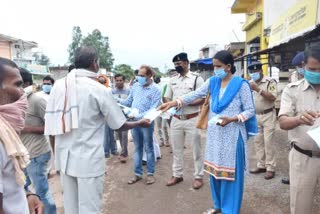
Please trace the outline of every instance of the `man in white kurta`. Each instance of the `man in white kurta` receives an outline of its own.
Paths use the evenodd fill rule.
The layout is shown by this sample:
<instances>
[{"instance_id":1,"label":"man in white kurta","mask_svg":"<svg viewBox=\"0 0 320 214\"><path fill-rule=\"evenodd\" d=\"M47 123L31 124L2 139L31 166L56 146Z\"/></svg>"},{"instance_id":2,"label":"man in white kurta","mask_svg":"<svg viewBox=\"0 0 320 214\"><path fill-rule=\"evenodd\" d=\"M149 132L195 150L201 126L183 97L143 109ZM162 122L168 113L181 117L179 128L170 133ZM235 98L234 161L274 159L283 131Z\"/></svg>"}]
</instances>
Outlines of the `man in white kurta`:
<instances>
[{"instance_id":1,"label":"man in white kurta","mask_svg":"<svg viewBox=\"0 0 320 214\"><path fill-rule=\"evenodd\" d=\"M103 145L104 135L104 128L106 123L113 129L118 129L122 127L127 127L126 119L113 97L111 91L96 81L96 72L98 69L96 52L91 48L81 48L76 53L75 60L75 64L77 68L70 72L67 77L61 80L57 81L52 90L46 112L46 124L45 133L51 135L55 135L55 153L56 167L61 173L61 179L63 187L65 214L92 214L101 213L104 185L105 165L105 161ZM136 123L136 125L141 125L141 123Z\"/></svg>"}]
</instances>

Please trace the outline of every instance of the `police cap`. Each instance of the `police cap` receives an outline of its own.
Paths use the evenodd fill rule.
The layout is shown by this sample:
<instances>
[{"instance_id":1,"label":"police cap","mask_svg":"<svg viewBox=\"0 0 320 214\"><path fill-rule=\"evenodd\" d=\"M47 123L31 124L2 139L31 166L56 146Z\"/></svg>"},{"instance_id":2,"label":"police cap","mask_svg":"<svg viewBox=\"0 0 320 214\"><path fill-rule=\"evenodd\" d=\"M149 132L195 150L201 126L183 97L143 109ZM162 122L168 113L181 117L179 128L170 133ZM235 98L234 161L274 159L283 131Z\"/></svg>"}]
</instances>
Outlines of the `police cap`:
<instances>
[{"instance_id":1,"label":"police cap","mask_svg":"<svg viewBox=\"0 0 320 214\"><path fill-rule=\"evenodd\" d=\"M253 71L257 70L261 70L262 66L263 65L259 62L252 62L248 67L248 69Z\"/></svg>"},{"instance_id":2,"label":"police cap","mask_svg":"<svg viewBox=\"0 0 320 214\"><path fill-rule=\"evenodd\" d=\"M181 52L183 53L180 53L175 56L174 57L172 60L173 62L182 61L189 61L188 58L188 57L187 53Z\"/></svg>"}]
</instances>

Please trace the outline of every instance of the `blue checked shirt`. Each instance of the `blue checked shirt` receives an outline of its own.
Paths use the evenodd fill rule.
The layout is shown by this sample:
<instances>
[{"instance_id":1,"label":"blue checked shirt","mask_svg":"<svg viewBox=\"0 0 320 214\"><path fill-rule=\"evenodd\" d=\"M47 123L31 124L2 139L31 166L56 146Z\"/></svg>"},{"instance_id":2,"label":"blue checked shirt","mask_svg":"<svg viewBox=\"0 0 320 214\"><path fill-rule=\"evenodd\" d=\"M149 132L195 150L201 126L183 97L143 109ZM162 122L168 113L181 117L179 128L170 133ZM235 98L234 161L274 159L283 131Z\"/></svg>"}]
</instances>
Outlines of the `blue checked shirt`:
<instances>
[{"instance_id":1,"label":"blue checked shirt","mask_svg":"<svg viewBox=\"0 0 320 214\"><path fill-rule=\"evenodd\" d=\"M139 110L139 115L134 119L139 119L143 118L147 111L157 108L160 102L161 98L161 93L158 87L153 83L146 87L139 85L139 83L135 83L132 87L130 93L130 94L127 99L119 101L121 102L119 103L128 107L135 108Z\"/></svg>"}]
</instances>

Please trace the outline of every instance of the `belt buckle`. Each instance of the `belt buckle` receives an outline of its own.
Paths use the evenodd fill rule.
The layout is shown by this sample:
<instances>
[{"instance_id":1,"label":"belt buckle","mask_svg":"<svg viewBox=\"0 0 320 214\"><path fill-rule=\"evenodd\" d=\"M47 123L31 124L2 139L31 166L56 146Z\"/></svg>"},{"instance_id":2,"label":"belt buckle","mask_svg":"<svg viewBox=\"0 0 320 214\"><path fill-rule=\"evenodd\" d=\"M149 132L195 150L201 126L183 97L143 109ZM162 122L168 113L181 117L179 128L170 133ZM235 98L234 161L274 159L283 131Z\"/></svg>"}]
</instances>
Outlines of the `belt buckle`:
<instances>
[{"instance_id":1,"label":"belt buckle","mask_svg":"<svg viewBox=\"0 0 320 214\"><path fill-rule=\"evenodd\" d=\"M186 120L187 118L187 116L185 115L180 115L179 118L180 116L180 120Z\"/></svg>"}]
</instances>

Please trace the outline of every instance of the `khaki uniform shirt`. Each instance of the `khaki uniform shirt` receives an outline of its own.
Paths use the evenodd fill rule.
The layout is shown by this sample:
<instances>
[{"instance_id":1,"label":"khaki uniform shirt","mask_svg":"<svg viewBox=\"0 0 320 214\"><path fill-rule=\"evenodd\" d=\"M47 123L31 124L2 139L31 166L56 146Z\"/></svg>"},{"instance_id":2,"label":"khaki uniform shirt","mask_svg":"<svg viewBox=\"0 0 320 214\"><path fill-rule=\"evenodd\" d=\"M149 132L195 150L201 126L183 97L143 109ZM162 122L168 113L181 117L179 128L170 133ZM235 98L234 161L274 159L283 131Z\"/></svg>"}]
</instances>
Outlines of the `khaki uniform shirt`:
<instances>
[{"instance_id":1,"label":"khaki uniform shirt","mask_svg":"<svg viewBox=\"0 0 320 214\"><path fill-rule=\"evenodd\" d=\"M299 81L292 83L287 86L283 92L282 96L280 112L279 113L279 117L283 115L287 115L291 117L299 115L303 112L307 110L318 111L320 110L320 92L317 92L312 85L311 85L305 80L303 79ZM301 148L305 150L309 150L318 151L320 150L313 139L306 132L311 129L320 125L320 118L317 118L313 127L310 126L302 125L288 131L289 140L290 138L294 142Z\"/></svg>"},{"instance_id":2,"label":"khaki uniform shirt","mask_svg":"<svg viewBox=\"0 0 320 214\"><path fill-rule=\"evenodd\" d=\"M196 82L196 89L200 87L204 82L203 78L197 74L193 73L189 71L185 76L180 76L182 75L178 74L171 78L168 84L166 92L164 97L174 100L180 97L193 91L194 91L194 87ZM179 115L183 115L196 113L200 111L200 107L198 106L185 106L178 112L176 113Z\"/></svg>"},{"instance_id":3,"label":"khaki uniform shirt","mask_svg":"<svg viewBox=\"0 0 320 214\"><path fill-rule=\"evenodd\" d=\"M254 100L255 104L256 113L259 114L263 112L263 111L274 107L275 105L274 101L270 101L263 97L262 95L255 91L253 91ZM268 77L266 77L264 76L262 80L258 83L257 84L259 88L263 90L272 93L276 98L277 96L277 82L274 80Z\"/></svg>"}]
</instances>

